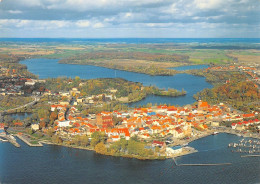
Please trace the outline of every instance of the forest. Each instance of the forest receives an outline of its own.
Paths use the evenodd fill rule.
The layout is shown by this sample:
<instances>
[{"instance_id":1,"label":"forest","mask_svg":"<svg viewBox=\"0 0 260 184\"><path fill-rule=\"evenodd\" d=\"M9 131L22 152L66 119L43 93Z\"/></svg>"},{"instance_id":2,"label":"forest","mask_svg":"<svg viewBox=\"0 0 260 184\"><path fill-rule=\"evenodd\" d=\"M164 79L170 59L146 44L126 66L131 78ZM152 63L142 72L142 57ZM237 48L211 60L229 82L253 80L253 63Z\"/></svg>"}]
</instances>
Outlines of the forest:
<instances>
[{"instance_id":1,"label":"forest","mask_svg":"<svg viewBox=\"0 0 260 184\"><path fill-rule=\"evenodd\" d=\"M215 86L214 88L210 89L205 89L197 94L195 97L197 99L201 98L201 99L209 102L212 104L216 104L222 102L224 102L230 105L234 108L245 112L250 112L253 110L258 110L260 106L259 105L260 94L257 85L250 81L237 81L234 79L227 83L222 85Z\"/></svg>"}]
</instances>

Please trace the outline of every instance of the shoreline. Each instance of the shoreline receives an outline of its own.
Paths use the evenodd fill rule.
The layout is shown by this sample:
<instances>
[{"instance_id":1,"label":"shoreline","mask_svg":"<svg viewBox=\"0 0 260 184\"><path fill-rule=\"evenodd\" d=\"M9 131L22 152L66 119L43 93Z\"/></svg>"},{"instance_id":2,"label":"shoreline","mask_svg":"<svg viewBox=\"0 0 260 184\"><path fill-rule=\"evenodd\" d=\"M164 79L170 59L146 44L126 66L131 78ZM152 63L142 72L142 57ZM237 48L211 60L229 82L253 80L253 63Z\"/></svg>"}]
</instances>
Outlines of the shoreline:
<instances>
[{"instance_id":1,"label":"shoreline","mask_svg":"<svg viewBox=\"0 0 260 184\"><path fill-rule=\"evenodd\" d=\"M180 157L198 152L195 148L188 146L188 144L199 139L204 138L211 135L215 135L212 133L216 131L211 129L209 130L203 134L195 137L191 139L184 140L180 140L174 144L169 145L171 146L166 146L170 148L174 146L179 145L183 146L182 149L185 149L180 153L174 154L169 156L165 155L160 158L158 156L154 158L145 157L141 157L136 155L112 155L108 153L109 154L101 154L101 155L117 157L130 158L134 158L140 160L160 160L173 159L179 157ZM29 146L32 147L40 147L44 146L44 144L60 146L70 148L84 150L93 151L98 154L93 148L87 147L75 146L71 145L57 144L46 140L38 141L38 144L32 144L27 140L25 140L22 136L18 135L15 135ZM256 139L260 139L260 136L258 136L258 137L254 135L252 136L244 136L238 133L230 131L231 130L218 130L219 133L223 133L230 134L243 137L247 137Z\"/></svg>"}]
</instances>

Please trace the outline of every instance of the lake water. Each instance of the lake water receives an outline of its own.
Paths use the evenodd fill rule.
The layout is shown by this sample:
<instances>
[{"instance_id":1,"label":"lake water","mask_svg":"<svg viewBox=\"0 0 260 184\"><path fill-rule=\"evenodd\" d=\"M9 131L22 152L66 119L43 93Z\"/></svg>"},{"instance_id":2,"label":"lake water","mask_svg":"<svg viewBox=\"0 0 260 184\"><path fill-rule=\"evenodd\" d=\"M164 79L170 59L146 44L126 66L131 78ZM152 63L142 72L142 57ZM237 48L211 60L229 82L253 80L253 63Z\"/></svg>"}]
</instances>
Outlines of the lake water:
<instances>
[{"instance_id":1,"label":"lake water","mask_svg":"<svg viewBox=\"0 0 260 184\"><path fill-rule=\"evenodd\" d=\"M31 116L33 114L31 113L16 113L12 114L7 114L10 116L14 119L18 119L23 120L26 118Z\"/></svg>"},{"instance_id":2,"label":"lake water","mask_svg":"<svg viewBox=\"0 0 260 184\"><path fill-rule=\"evenodd\" d=\"M205 69L209 67L209 65L189 65L187 66L182 66L170 68L168 69L172 69L180 71L186 70L201 69Z\"/></svg>"},{"instance_id":3,"label":"lake water","mask_svg":"<svg viewBox=\"0 0 260 184\"><path fill-rule=\"evenodd\" d=\"M143 105L148 103L167 104L183 105L190 104L195 102L193 95L205 88L212 88L212 85L205 81L204 77L195 76L187 74L178 74L174 76L152 76L138 73L123 71L101 67L86 65L82 65L60 64L57 59L27 59L19 63L27 65L29 71L39 76L39 78L55 78L63 76L74 78L78 76L83 79L108 78L123 78L127 80L136 82L140 82L147 86L151 85L166 89L171 88L179 90L183 89L188 92L185 96L177 97L176 98L170 97L149 96L149 97L141 101L136 103L132 103L131 106Z\"/></svg>"},{"instance_id":4,"label":"lake water","mask_svg":"<svg viewBox=\"0 0 260 184\"><path fill-rule=\"evenodd\" d=\"M232 153L227 146L230 142L236 142L242 138L234 135L224 134L220 134L213 136L209 136L193 142L189 144L199 150L199 152L181 157L176 159L178 164L185 163L218 163L229 162L233 165L219 166L198 167L182 166L175 166L172 159L161 161L141 161L134 159L123 158L106 156L97 154L91 151L68 148L59 146L45 145L42 147L30 147L20 141L21 148L16 148L9 143L0 143L0 183L17 183L21 184L40 183L75 183L108 184L112 183L117 184L156 184L160 183L169 184L182 184L205 183L218 184L222 183L235 184L251 184L260 182L260 157L253 157L241 158L241 153Z\"/></svg>"}]
</instances>

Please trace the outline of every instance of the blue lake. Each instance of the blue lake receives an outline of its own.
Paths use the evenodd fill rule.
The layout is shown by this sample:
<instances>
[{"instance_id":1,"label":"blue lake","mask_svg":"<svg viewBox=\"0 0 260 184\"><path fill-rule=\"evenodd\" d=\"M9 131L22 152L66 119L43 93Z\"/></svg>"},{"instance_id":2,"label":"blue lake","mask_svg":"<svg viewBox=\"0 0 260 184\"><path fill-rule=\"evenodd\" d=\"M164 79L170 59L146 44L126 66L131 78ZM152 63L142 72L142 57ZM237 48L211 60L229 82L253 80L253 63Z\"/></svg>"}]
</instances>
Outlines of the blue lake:
<instances>
[{"instance_id":1,"label":"blue lake","mask_svg":"<svg viewBox=\"0 0 260 184\"><path fill-rule=\"evenodd\" d=\"M187 74L178 74L174 76L152 76L144 74L137 73L118 70L101 67L85 65L60 64L57 59L27 59L19 63L27 65L29 71L39 76L39 78L55 78L63 76L74 78L78 76L83 79L108 78L123 78L127 80L136 82L140 82L147 86L151 85L166 89L171 88L175 89L180 90L184 89L188 93L184 96L178 97L167 97L151 96L139 102L130 105L133 106L143 105L148 103L167 104L183 105L190 104L195 102L193 95L205 88L212 88L212 85L205 81L204 77L195 76Z\"/></svg>"},{"instance_id":2,"label":"blue lake","mask_svg":"<svg viewBox=\"0 0 260 184\"><path fill-rule=\"evenodd\" d=\"M167 184L192 184L196 183L215 184L251 184L260 182L260 157L253 157L241 158L241 153L232 153L227 146L230 142L238 142L241 138L234 135L226 134L220 134L213 136L209 136L193 142L189 144L199 150L199 152L181 157L176 159L178 164L187 163L220 163L229 162L233 165L219 166L199 167L179 166L175 166L172 159L161 161L141 161L134 159L123 158L106 156L97 154L91 151L74 149L60 146L44 145L44 147L30 147L18 140L22 148L16 148L9 143L4 143L0 142L0 183L17 183L21 184L48 183L75 183L108 184L112 183L117 184L156 184L160 183Z\"/></svg>"}]
</instances>

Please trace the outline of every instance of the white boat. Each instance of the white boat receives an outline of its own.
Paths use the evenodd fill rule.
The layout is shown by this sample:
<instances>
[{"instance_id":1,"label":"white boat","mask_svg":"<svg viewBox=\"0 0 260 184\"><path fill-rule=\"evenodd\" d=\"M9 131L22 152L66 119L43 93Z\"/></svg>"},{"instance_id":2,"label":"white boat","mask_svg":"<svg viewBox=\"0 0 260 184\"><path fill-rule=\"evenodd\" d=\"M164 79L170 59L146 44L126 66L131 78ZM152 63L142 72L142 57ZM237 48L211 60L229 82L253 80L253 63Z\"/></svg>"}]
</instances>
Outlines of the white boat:
<instances>
[{"instance_id":1,"label":"white boat","mask_svg":"<svg viewBox=\"0 0 260 184\"><path fill-rule=\"evenodd\" d=\"M213 132L213 135L216 135L220 132Z\"/></svg>"}]
</instances>

